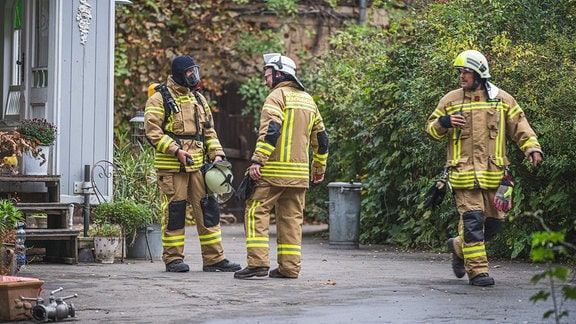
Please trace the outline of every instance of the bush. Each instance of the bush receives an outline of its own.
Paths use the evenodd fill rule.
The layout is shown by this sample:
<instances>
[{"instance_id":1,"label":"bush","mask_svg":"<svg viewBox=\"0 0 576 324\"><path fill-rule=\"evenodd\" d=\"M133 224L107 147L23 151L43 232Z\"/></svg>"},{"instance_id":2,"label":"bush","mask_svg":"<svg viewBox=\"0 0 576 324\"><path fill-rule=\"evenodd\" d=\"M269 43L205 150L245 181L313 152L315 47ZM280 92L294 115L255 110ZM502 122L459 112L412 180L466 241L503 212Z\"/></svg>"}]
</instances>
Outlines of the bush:
<instances>
[{"instance_id":1,"label":"bush","mask_svg":"<svg viewBox=\"0 0 576 324\"><path fill-rule=\"evenodd\" d=\"M115 200L97 205L94 210L94 223L102 225L105 224L114 224L120 226L124 232L125 235L130 235L134 236L137 230L152 224L153 216L149 207L144 205L138 204L133 201L126 199L115 199Z\"/></svg>"},{"instance_id":2,"label":"bush","mask_svg":"<svg viewBox=\"0 0 576 324\"><path fill-rule=\"evenodd\" d=\"M330 136L330 154L326 181L361 181L364 186L361 223L361 242L366 243L392 243L409 247L444 247L445 238L456 233L458 214L449 194L440 208L432 212L423 210L423 194L444 168L446 143L431 141L423 130L426 118L433 111L443 94L459 87L452 63L459 51L472 48L482 51L488 58L493 82L516 97L536 132L545 153L545 161L537 170L528 165L522 153L511 141L507 151L516 185L514 192L514 208L507 214L511 222L523 212L544 209L549 211L548 217L553 229L567 228L566 240L576 240L574 215L576 188L569 180L576 164L576 119L573 112L576 108L576 84L571 80L576 69L574 35L569 31L576 27L576 18L572 13L572 1L546 2L545 11L542 1L529 0L480 2L468 1L432 3L423 5L410 16L392 21L389 30L359 26L352 26L331 39L332 50L319 63L319 69L309 71L307 84L313 84L311 91L316 96ZM530 234L537 227L529 221L509 227L489 245L506 257L526 256L530 246ZM513 21L533 21L530 26L509 23ZM312 203L321 206L323 197Z\"/></svg>"}]
</instances>

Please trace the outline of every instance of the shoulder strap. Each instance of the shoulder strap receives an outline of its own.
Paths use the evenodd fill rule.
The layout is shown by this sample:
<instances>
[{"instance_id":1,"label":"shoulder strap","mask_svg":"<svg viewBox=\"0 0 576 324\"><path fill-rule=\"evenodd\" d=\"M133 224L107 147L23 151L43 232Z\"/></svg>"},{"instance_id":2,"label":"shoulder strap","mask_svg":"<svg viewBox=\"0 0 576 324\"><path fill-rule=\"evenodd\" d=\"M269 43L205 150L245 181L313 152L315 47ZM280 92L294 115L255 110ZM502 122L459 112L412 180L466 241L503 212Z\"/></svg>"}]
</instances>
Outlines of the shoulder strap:
<instances>
[{"instance_id":1,"label":"shoulder strap","mask_svg":"<svg viewBox=\"0 0 576 324\"><path fill-rule=\"evenodd\" d=\"M157 86L156 86L155 90L160 93L163 99L164 111L164 121L162 127L163 129L166 124L169 117L172 112L177 113L180 111L174 99L169 91L165 83L161 83Z\"/></svg>"}]
</instances>

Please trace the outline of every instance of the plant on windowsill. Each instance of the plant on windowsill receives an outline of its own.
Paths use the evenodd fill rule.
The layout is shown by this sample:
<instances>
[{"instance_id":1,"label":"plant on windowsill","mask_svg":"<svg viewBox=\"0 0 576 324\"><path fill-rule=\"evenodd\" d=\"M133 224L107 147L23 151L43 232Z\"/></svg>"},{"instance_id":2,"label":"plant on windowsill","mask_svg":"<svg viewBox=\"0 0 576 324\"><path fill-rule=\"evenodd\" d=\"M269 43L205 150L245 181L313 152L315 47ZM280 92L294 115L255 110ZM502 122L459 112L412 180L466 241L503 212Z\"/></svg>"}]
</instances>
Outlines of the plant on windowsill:
<instances>
[{"instance_id":1,"label":"plant on windowsill","mask_svg":"<svg viewBox=\"0 0 576 324\"><path fill-rule=\"evenodd\" d=\"M0 275L10 275L12 271L12 265L14 261L14 250L16 227L18 223L25 220L24 214L19 209L15 207L12 201L7 199L2 199L0 202Z\"/></svg>"}]
</instances>

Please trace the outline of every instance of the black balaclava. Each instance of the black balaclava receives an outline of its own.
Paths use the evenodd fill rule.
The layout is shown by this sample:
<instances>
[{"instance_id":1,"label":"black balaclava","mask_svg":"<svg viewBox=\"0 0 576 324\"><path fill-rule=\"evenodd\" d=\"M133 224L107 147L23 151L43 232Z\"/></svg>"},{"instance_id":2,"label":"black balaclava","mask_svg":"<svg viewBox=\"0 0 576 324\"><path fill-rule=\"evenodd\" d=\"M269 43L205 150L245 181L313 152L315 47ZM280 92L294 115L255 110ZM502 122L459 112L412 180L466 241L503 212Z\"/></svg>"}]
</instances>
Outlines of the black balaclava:
<instances>
[{"instance_id":1,"label":"black balaclava","mask_svg":"<svg viewBox=\"0 0 576 324\"><path fill-rule=\"evenodd\" d=\"M282 75L278 76L276 75L276 71L273 67L272 69L272 88L276 87L279 83L287 80L287 76L286 74L282 72L280 74Z\"/></svg>"},{"instance_id":2,"label":"black balaclava","mask_svg":"<svg viewBox=\"0 0 576 324\"><path fill-rule=\"evenodd\" d=\"M187 87L191 89L195 89L200 81L199 71L199 67L195 63L193 59L189 56L178 56L173 60L172 65L172 76L175 82L183 86ZM186 78L186 71L193 68L195 72L188 78Z\"/></svg>"}]
</instances>

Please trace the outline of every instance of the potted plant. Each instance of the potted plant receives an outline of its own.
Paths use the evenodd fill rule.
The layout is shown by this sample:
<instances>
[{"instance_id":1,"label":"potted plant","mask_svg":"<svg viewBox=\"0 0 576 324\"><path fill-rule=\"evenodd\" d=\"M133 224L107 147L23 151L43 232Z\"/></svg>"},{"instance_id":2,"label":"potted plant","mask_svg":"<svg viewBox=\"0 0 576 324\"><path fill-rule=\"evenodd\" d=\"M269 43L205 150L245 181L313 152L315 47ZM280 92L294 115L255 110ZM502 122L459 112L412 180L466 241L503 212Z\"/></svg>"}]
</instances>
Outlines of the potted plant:
<instances>
[{"instance_id":1,"label":"potted plant","mask_svg":"<svg viewBox=\"0 0 576 324\"><path fill-rule=\"evenodd\" d=\"M114 263L115 256L115 252L121 240L121 230L118 225L105 222L96 222L88 231L88 235L94 239L94 252L96 260L99 260L101 263L110 264Z\"/></svg>"},{"instance_id":2,"label":"potted plant","mask_svg":"<svg viewBox=\"0 0 576 324\"><path fill-rule=\"evenodd\" d=\"M0 202L0 275L8 275L12 274L13 265L15 261L14 249L16 229L15 228L18 223L25 220L23 212L14 206L13 201L6 199L2 199Z\"/></svg>"},{"instance_id":3,"label":"potted plant","mask_svg":"<svg viewBox=\"0 0 576 324\"><path fill-rule=\"evenodd\" d=\"M94 223L90 228L87 234L91 237L117 237L117 238L121 237L121 230L119 226L114 224L106 223Z\"/></svg>"},{"instance_id":4,"label":"potted plant","mask_svg":"<svg viewBox=\"0 0 576 324\"><path fill-rule=\"evenodd\" d=\"M22 157L25 152L29 152L34 156L39 156L39 149L37 143L26 138L16 131L0 131L0 171L5 175L16 175L19 173L18 166L18 157Z\"/></svg>"},{"instance_id":5,"label":"potted plant","mask_svg":"<svg viewBox=\"0 0 576 324\"><path fill-rule=\"evenodd\" d=\"M117 131L114 136L119 140L114 151L114 164L122 171L120 177L116 177L114 183L114 197L125 197L134 201L138 204L144 205L152 214L151 224L146 224L142 223L134 236L127 232L127 240L129 243L127 247L127 257L135 259L160 259L163 251L162 245L161 216L162 214L160 206L161 201L159 191L156 173L154 166L154 149L149 145L135 147L129 140L130 138L129 133L121 131ZM122 183L129 183L132 185L126 186Z\"/></svg>"},{"instance_id":6,"label":"potted plant","mask_svg":"<svg viewBox=\"0 0 576 324\"><path fill-rule=\"evenodd\" d=\"M21 121L19 126L17 130L22 136L29 140L34 142L38 145L43 146L50 146L54 144L56 139L57 131L57 126L43 118L35 118L31 119L25 119Z\"/></svg>"},{"instance_id":7,"label":"potted plant","mask_svg":"<svg viewBox=\"0 0 576 324\"><path fill-rule=\"evenodd\" d=\"M38 228L42 229L47 228L47 223L48 217L47 213L34 213L30 216L34 219L37 229Z\"/></svg>"},{"instance_id":8,"label":"potted plant","mask_svg":"<svg viewBox=\"0 0 576 324\"><path fill-rule=\"evenodd\" d=\"M153 213L146 205L139 204L132 200L119 198L111 201L102 203L96 206L94 210L94 215L95 223L106 223L118 225L121 229L122 233L121 237L124 239L127 237L131 237L131 242L127 243L129 245L133 244L138 229L145 228L153 222ZM122 245L122 258L124 255L124 245Z\"/></svg>"},{"instance_id":9,"label":"potted plant","mask_svg":"<svg viewBox=\"0 0 576 324\"><path fill-rule=\"evenodd\" d=\"M94 208L94 215L95 223L108 223L115 224L121 227L124 235L134 235L138 229L145 227L151 224L153 220L153 215L151 210L147 206L139 204L129 199L116 199L109 202L105 202L98 205Z\"/></svg>"},{"instance_id":10,"label":"potted plant","mask_svg":"<svg viewBox=\"0 0 576 324\"><path fill-rule=\"evenodd\" d=\"M31 119L25 119L21 121L17 130L24 138L38 146L38 151L35 155L34 152L25 153L23 161L26 174L33 175L43 175L47 174L47 162L49 150L49 147L55 143L57 132L57 126L43 118L35 118Z\"/></svg>"}]
</instances>

